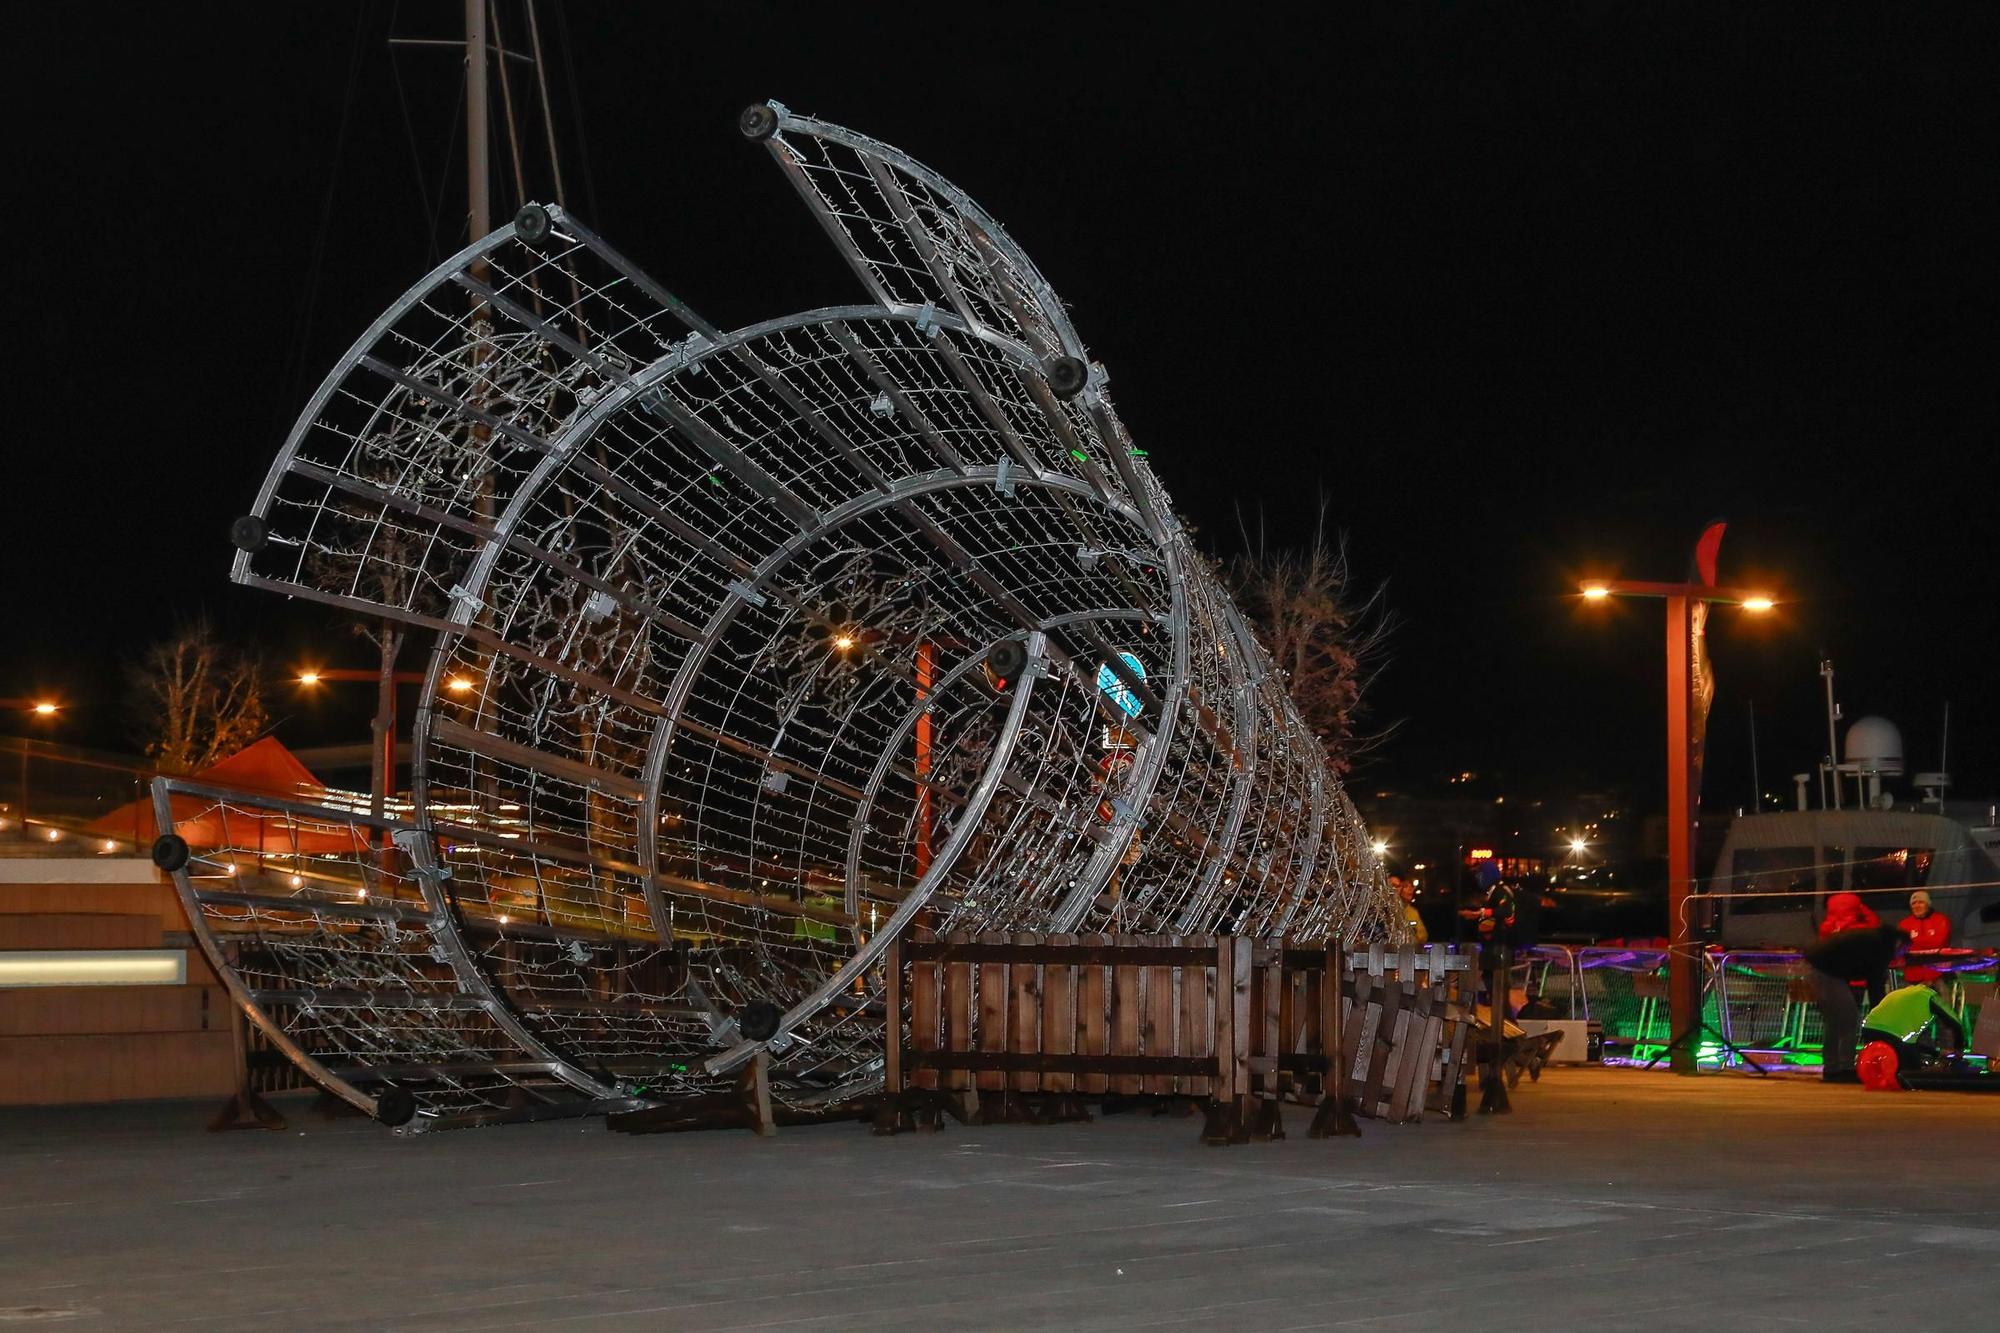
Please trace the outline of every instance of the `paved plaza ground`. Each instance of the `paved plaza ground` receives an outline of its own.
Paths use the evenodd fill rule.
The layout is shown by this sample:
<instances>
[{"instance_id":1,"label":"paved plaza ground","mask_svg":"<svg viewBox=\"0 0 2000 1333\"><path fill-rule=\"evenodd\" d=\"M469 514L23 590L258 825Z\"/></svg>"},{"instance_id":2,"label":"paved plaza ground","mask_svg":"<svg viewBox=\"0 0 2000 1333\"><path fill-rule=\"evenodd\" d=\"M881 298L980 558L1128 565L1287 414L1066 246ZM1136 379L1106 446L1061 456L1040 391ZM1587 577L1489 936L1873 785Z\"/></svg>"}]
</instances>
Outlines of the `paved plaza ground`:
<instances>
[{"instance_id":1,"label":"paved plaza ground","mask_svg":"<svg viewBox=\"0 0 2000 1333\"><path fill-rule=\"evenodd\" d=\"M979 1327L1510 1328L1985 1327L2000 1317L2000 1096L1886 1095L1792 1080L1559 1069L1517 1092L1512 1117L1407 1127L1368 1125L1362 1140L1307 1141L1296 1109L1289 1141L1216 1149L1197 1144L1198 1121L1125 1115L1058 1127L980 1127L876 1139L856 1123L785 1130L771 1141L732 1131L627 1138L592 1124L541 1124L400 1139L369 1123L296 1116L291 1131L207 1135L192 1104L0 1113L0 1320L73 1327L489 1329Z\"/></svg>"}]
</instances>

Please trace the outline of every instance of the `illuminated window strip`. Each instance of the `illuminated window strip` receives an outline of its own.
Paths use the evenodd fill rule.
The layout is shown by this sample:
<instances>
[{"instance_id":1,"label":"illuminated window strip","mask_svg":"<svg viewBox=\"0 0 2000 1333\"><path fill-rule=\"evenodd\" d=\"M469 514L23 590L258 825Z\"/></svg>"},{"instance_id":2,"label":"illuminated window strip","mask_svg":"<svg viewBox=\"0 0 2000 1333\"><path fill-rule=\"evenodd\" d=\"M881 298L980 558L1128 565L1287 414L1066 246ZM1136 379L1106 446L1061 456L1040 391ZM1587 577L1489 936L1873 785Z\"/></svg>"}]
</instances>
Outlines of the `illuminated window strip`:
<instances>
[{"instance_id":1,"label":"illuminated window strip","mask_svg":"<svg viewBox=\"0 0 2000 1333\"><path fill-rule=\"evenodd\" d=\"M188 959L185 950L64 950L56 951L0 951L0 989L84 986L185 985Z\"/></svg>"}]
</instances>

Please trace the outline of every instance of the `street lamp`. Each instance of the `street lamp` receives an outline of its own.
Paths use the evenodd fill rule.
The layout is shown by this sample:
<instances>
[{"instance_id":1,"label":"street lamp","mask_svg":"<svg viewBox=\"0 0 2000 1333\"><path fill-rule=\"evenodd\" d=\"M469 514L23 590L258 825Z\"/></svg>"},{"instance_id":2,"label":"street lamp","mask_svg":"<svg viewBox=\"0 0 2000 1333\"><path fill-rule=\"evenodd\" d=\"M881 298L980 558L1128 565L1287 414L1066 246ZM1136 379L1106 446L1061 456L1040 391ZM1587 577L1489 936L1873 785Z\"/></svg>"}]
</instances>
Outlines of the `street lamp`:
<instances>
[{"instance_id":1,"label":"street lamp","mask_svg":"<svg viewBox=\"0 0 2000 1333\"><path fill-rule=\"evenodd\" d=\"M1694 1043L1681 1040L1697 1030L1701 1017L1701 979L1694 928L1687 904L1694 880L1695 816L1698 804L1693 717L1695 624L1694 608L1697 603L1731 604L1753 614L1770 612L1777 603L1768 593L1714 585L1714 563L1723 525L1715 524L1705 533L1696 550L1697 580L1677 583L1622 580L1590 580L1579 585L1582 597L1592 604L1616 597L1661 598L1666 610L1668 814L1669 1012L1672 1035L1671 1068L1682 1075L1698 1072Z\"/></svg>"},{"instance_id":2,"label":"street lamp","mask_svg":"<svg viewBox=\"0 0 2000 1333\"><path fill-rule=\"evenodd\" d=\"M0 709L23 712L39 722L52 723L62 711L62 704L48 697L0 697ZM19 817L22 837L29 836L28 813L31 741L25 738L20 741Z\"/></svg>"},{"instance_id":3,"label":"street lamp","mask_svg":"<svg viewBox=\"0 0 2000 1333\"><path fill-rule=\"evenodd\" d=\"M375 724L379 732L378 746L382 765L382 776L379 783L371 783L371 815L378 818L384 816L387 797L395 783L397 713L396 686L404 684L422 684L425 673L409 671L392 672L385 678L383 672L366 669L326 669L309 667L300 670L295 679L300 687L311 688L330 682L376 682L381 690ZM462 676L452 676L443 683L443 688L454 694L463 695L475 689L474 681Z\"/></svg>"}]
</instances>

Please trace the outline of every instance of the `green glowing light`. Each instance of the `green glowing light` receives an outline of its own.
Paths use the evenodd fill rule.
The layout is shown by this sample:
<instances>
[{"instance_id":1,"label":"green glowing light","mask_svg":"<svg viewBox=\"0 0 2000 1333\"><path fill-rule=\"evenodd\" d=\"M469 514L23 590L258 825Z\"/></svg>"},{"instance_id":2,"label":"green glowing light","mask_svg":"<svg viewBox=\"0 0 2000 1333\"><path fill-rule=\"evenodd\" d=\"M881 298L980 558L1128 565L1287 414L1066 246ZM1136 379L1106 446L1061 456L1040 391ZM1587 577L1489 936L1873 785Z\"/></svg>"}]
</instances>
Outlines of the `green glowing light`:
<instances>
[{"instance_id":1,"label":"green glowing light","mask_svg":"<svg viewBox=\"0 0 2000 1333\"><path fill-rule=\"evenodd\" d=\"M1074 458L1080 461L1089 462L1088 455L1083 451L1073 449L1069 451Z\"/></svg>"}]
</instances>

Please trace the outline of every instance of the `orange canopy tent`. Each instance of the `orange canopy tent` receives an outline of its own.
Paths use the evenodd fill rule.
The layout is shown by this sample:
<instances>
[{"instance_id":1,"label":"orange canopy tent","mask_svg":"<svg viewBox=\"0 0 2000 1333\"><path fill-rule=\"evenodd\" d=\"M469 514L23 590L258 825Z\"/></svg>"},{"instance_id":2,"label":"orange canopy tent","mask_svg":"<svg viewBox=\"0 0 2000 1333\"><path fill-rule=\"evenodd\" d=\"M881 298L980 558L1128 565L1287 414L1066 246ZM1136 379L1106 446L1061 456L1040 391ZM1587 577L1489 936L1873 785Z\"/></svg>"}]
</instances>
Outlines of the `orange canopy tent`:
<instances>
[{"instance_id":1,"label":"orange canopy tent","mask_svg":"<svg viewBox=\"0 0 2000 1333\"><path fill-rule=\"evenodd\" d=\"M367 850L366 835L344 824L298 820L283 811L262 809L249 805L227 805L207 797L177 794L170 797L174 831L196 848L230 848L276 856L292 854L355 853ZM186 779L198 784L309 803L319 803L327 789L279 740L268 736ZM159 833L151 797L119 808L90 824L91 832L114 838L136 837L142 843L150 843Z\"/></svg>"}]
</instances>

